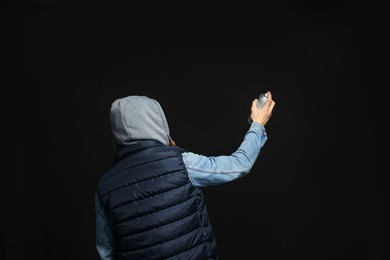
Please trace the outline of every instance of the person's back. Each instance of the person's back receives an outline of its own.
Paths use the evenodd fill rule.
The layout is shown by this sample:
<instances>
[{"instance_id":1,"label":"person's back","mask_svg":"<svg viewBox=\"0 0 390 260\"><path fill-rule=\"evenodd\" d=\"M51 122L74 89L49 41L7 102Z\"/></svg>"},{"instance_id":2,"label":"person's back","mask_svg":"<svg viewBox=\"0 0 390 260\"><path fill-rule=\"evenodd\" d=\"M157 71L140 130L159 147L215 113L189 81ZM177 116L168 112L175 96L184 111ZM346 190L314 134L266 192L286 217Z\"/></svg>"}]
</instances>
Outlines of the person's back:
<instances>
[{"instance_id":1,"label":"person's back","mask_svg":"<svg viewBox=\"0 0 390 260\"><path fill-rule=\"evenodd\" d=\"M113 163L102 175L97 185L96 198L97 225L96 229L97 249L102 259L218 259L216 243L201 189L202 186L213 185L233 180L242 176L249 171L266 139L263 127L256 122L251 127L265 138L260 139L253 154L243 155L253 159L250 163L241 167L235 171L230 170L236 167L240 159L236 156L207 157L195 154L173 145L170 137L168 124L161 106L156 100L143 96L130 96L113 101L110 115L112 131L117 149Z\"/></svg>"}]
</instances>

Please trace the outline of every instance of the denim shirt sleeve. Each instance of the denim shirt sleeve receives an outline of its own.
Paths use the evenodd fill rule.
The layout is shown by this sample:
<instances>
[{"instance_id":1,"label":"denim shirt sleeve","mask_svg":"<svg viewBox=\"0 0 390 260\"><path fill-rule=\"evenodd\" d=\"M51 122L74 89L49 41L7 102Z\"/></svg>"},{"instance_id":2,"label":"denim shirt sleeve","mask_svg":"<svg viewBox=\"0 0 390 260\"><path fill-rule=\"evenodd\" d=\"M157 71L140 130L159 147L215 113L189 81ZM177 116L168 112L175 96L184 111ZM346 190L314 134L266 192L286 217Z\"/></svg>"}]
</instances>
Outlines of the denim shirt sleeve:
<instances>
[{"instance_id":1,"label":"denim shirt sleeve","mask_svg":"<svg viewBox=\"0 0 390 260\"><path fill-rule=\"evenodd\" d=\"M111 260L115 259L113 249L114 247L113 238L109 222L102 206L101 202L96 193L95 194L95 199L96 221L96 247L101 260Z\"/></svg>"},{"instance_id":2,"label":"denim shirt sleeve","mask_svg":"<svg viewBox=\"0 0 390 260\"><path fill-rule=\"evenodd\" d=\"M250 127L245 136L243 141L237 150L230 155L212 156L206 156L197 154L190 152L183 152L183 160L186 166L191 181L195 186L202 187L216 185L232 181L248 174L253 166L261 150L267 139L266 131L263 125L256 122L252 122Z\"/></svg>"}]
</instances>

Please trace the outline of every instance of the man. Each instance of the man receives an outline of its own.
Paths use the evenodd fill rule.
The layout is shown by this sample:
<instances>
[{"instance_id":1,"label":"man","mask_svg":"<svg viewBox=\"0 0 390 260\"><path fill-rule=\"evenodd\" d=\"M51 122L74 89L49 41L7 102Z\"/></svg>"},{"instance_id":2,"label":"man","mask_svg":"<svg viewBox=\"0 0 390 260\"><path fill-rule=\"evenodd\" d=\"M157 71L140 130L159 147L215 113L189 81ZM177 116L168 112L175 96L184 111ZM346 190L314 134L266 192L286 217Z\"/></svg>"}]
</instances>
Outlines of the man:
<instances>
[{"instance_id":1,"label":"man","mask_svg":"<svg viewBox=\"0 0 390 260\"><path fill-rule=\"evenodd\" d=\"M186 259L218 259L217 246L201 189L202 187L221 184L241 178L249 173L267 139L265 126L270 118L275 104L268 90L268 99L261 108L257 108L257 98L252 101L250 118L252 122L239 148L229 156L207 156L196 154L176 146L170 135L168 124L163 110L158 101L145 96L129 96L115 100L111 106L110 115L112 134L117 150L113 162L98 180L96 192L96 246L101 259Z\"/></svg>"}]
</instances>

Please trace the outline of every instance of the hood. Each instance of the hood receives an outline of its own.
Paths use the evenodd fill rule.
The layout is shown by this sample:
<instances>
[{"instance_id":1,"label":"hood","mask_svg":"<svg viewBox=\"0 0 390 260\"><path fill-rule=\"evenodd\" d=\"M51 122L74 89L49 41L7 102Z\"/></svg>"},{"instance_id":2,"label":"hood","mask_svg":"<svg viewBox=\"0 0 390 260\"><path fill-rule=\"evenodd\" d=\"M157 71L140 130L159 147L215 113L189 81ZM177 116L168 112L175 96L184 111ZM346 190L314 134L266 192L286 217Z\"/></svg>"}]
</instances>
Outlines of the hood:
<instances>
[{"instance_id":1,"label":"hood","mask_svg":"<svg viewBox=\"0 0 390 260\"><path fill-rule=\"evenodd\" d=\"M135 95L117 99L112 103L110 111L110 118L111 128L115 144L115 145L120 147L132 144L138 140L147 139L151 139L156 140L166 145L169 145L169 127L165 115L161 106L158 101L155 100L146 96L140 96Z\"/></svg>"}]
</instances>

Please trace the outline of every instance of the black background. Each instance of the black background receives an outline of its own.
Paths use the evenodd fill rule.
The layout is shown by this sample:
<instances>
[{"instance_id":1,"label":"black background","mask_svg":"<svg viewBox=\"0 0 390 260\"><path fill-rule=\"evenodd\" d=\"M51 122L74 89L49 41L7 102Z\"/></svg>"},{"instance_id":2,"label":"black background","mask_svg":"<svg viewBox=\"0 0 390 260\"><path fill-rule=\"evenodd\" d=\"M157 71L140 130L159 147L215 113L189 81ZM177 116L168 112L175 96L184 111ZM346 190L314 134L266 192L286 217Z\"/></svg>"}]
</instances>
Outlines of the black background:
<instances>
[{"instance_id":1,"label":"black background","mask_svg":"<svg viewBox=\"0 0 390 260\"><path fill-rule=\"evenodd\" d=\"M220 249L220 259L389 259L388 243L389 239L387 188L388 179L385 164L386 84L385 40L386 33L384 7L373 2L360 4L353 1L291 1L203 3L198 2L182 3L149 2L142 4L84 1L31 1L4 3L1 12L3 64L2 75L3 124L5 157L1 193L2 201L0 259L97 259L95 236L94 190L97 179L112 160L114 150L109 125L108 111L113 100L128 95L146 95L159 100L167 116L172 136L180 147L206 155L228 155L236 150L249 126L247 122L251 101L261 93L270 89L277 104L267 126L268 140L249 176L234 182L203 189Z\"/></svg>"}]
</instances>

